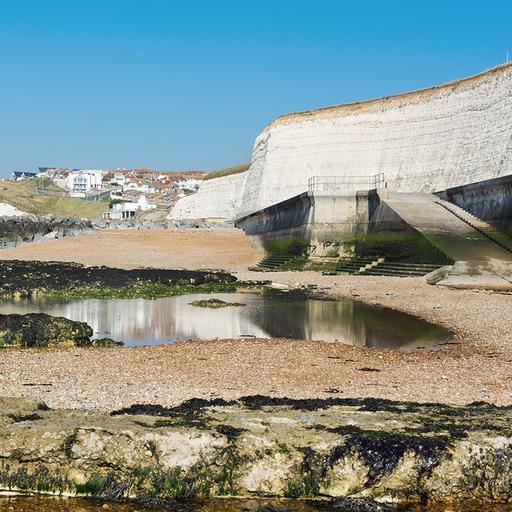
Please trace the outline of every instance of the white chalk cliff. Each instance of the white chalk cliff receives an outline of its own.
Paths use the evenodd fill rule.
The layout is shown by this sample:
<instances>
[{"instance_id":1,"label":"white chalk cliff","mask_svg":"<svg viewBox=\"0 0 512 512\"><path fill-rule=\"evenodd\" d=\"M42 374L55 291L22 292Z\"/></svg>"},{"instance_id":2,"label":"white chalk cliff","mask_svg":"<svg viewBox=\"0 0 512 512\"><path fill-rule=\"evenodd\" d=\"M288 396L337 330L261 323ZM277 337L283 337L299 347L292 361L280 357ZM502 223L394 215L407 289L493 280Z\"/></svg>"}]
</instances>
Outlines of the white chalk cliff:
<instances>
[{"instance_id":1,"label":"white chalk cliff","mask_svg":"<svg viewBox=\"0 0 512 512\"><path fill-rule=\"evenodd\" d=\"M262 131L255 142L250 168L244 173L205 181L197 194L179 200L169 217L179 219L214 217L235 219L307 191L309 178L315 176L350 176L383 174L390 190L417 192L432 192L449 187L512 174L512 64L506 64L477 75L431 88L383 98L281 116Z\"/></svg>"}]
</instances>

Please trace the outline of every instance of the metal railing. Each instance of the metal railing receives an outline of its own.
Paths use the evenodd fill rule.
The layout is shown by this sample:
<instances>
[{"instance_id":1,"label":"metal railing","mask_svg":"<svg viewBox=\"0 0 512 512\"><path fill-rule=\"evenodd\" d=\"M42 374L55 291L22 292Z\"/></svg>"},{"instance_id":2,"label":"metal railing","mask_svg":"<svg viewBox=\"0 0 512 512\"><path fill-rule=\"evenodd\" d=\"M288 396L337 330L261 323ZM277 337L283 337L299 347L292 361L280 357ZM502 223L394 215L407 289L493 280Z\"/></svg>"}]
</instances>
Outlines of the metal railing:
<instances>
[{"instance_id":1,"label":"metal railing","mask_svg":"<svg viewBox=\"0 0 512 512\"><path fill-rule=\"evenodd\" d=\"M308 188L309 192L353 192L363 190L368 190L380 188L384 186L384 173L378 173L380 174L365 176L315 176L308 179Z\"/></svg>"}]
</instances>

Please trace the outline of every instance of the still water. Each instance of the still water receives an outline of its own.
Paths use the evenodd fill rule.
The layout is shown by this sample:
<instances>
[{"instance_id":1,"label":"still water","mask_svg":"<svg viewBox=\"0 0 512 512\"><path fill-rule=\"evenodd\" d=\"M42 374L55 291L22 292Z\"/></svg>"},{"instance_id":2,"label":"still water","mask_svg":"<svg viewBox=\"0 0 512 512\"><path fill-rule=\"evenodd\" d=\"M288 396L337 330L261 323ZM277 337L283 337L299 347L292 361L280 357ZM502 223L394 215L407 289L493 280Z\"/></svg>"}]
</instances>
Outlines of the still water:
<instances>
[{"instance_id":1,"label":"still water","mask_svg":"<svg viewBox=\"0 0 512 512\"><path fill-rule=\"evenodd\" d=\"M213 499L201 502L193 502L170 508L156 508L148 509L137 505L108 503L108 505L92 500L40 497L24 497L4 498L0 497L0 512L98 512L106 510L113 512L162 512L170 510L176 510L176 512L251 512L275 510L281 512L333 512L337 510L326 503L321 504L310 501L292 500L273 500ZM430 507L417 506L407 507L399 507L397 512L512 512L512 505L494 505L486 504L485 507L468 505L442 505Z\"/></svg>"},{"instance_id":2,"label":"still water","mask_svg":"<svg viewBox=\"0 0 512 512\"><path fill-rule=\"evenodd\" d=\"M171 343L181 340L250 337L268 338L277 337L338 342L358 346L413 349L437 346L447 341L450 332L415 317L389 309L370 306L350 300L325 300L296 298L264 293L225 293L221 294L197 294L154 299L110 299L44 300L0 303L0 314L42 312L88 323L93 329L95 338L108 337L131 346ZM244 304L216 309L195 307L189 304L193 301L212 298Z\"/></svg>"}]
</instances>

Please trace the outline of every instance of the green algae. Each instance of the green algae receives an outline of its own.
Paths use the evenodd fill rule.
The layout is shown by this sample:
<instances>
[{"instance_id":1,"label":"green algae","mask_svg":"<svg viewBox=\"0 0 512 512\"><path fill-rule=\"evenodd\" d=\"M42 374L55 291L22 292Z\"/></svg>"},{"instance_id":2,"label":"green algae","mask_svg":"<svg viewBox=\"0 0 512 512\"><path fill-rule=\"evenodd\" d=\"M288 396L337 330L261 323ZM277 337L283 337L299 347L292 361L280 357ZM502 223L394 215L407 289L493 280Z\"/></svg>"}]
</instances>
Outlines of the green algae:
<instances>
[{"instance_id":1,"label":"green algae","mask_svg":"<svg viewBox=\"0 0 512 512\"><path fill-rule=\"evenodd\" d=\"M215 298L210 299L198 300L188 303L194 307L211 308L215 309L232 306L245 306L246 304L234 302L228 302Z\"/></svg>"}]
</instances>

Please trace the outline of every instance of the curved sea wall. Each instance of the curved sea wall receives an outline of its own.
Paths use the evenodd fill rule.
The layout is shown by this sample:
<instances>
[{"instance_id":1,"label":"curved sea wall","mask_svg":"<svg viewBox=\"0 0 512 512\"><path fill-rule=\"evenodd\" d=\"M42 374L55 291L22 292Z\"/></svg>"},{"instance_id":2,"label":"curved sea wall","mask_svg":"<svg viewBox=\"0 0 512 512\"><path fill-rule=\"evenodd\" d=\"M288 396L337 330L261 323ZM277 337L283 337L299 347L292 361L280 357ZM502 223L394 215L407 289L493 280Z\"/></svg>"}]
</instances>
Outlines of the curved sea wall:
<instances>
[{"instance_id":1,"label":"curved sea wall","mask_svg":"<svg viewBox=\"0 0 512 512\"><path fill-rule=\"evenodd\" d=\"M180 199L176 204L169 217L173 219L181 220L190 219L219 219L234 220L238 212L241 208L242 195L247 177L247 171L241 173L205 180L201 185L197 193Z\"/></svg>"},{"instance_id":2,"label":"curved sea wall","mask_svg":"<svg viewBox=\"0 0 512 512\"><path fill-rule=\"evenodd\" d=\"M512 174L512 64L506 64L477 75L431 88L389 97L282 116L268 126L256 139L249 170L236 178L239 182L233 183L226 177L205 182L197 195L179 200L172 214L172 218L226 217L226 213L240 217L285 200L307 190L309 178L313 176L369 176L383 172L389 189L407 192L433 192L482 180Z\"/></svg>"}]
</instances>

